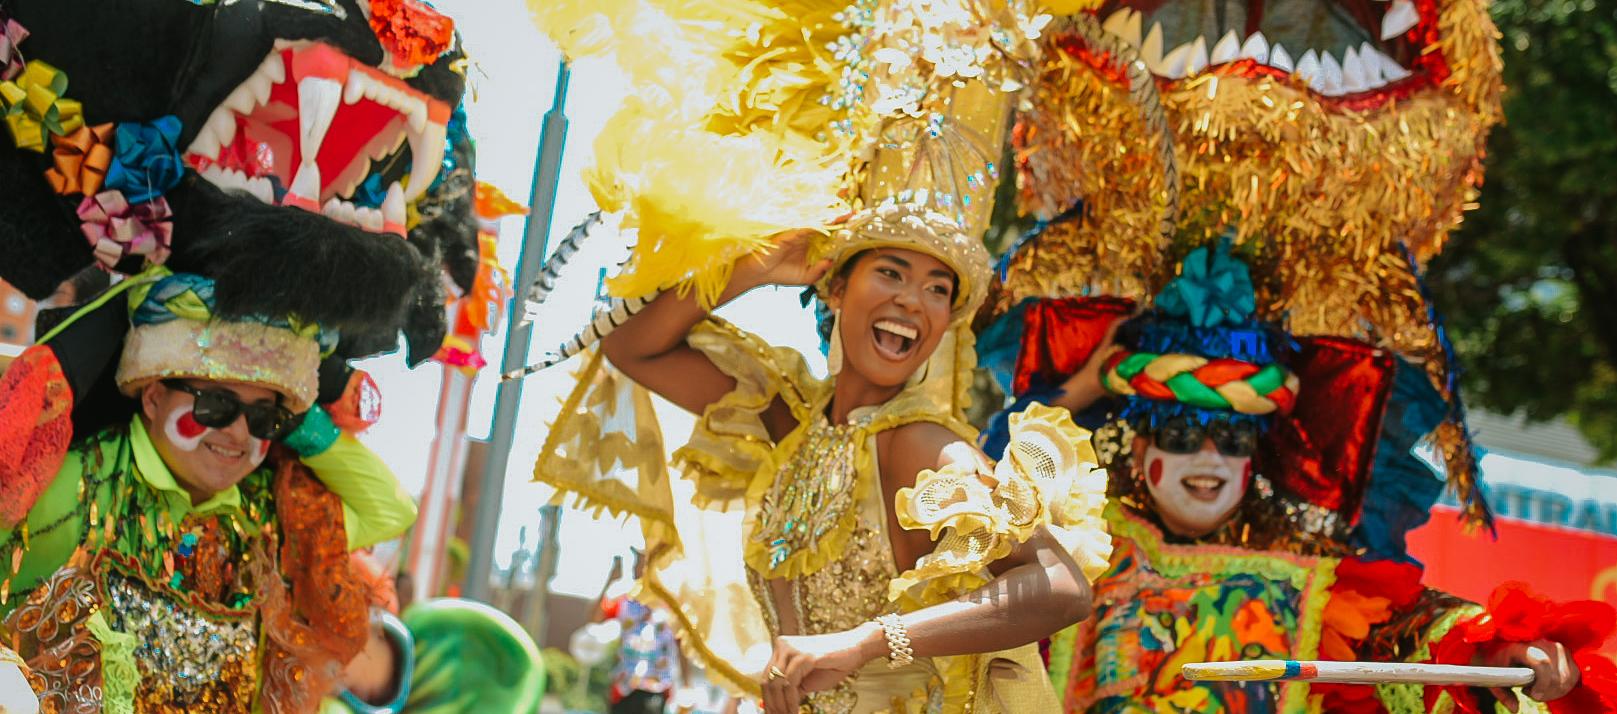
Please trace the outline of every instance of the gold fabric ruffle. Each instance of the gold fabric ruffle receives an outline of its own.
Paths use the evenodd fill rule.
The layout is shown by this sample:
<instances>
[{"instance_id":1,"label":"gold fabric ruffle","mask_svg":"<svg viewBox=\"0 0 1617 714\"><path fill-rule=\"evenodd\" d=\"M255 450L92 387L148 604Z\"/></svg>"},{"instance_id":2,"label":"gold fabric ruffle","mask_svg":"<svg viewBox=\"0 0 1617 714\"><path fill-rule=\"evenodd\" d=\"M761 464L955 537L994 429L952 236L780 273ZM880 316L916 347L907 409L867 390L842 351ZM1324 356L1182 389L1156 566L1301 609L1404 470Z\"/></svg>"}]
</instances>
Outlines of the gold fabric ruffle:
<instances>
[{"instance_id":1,"label":"gold fabric ruffle","mask_svg":"<svg viewBox=\"0 0 1617 714\"><path fill-rule=\"evenodd\" d=\"M893 580L889 596L896 600L908 597L921 607L956 597L987 582L986 567L1029 539L1040 526L1049 529L1070 553L1090 581L1107 569L1112 547L1104 516L1107 475L1099 466L1087 432L1077 427L1066 410L1035 403L1024 412L1010 416L1010 441L1004 457L991 475L979 472L973 465L956 463L937 471L923 471L917 476L916 487L898 490L895 506L898 522L907 529L927 529L938 545L932 553L918 560L915 568Z\"/></svg>"}]
</instances>

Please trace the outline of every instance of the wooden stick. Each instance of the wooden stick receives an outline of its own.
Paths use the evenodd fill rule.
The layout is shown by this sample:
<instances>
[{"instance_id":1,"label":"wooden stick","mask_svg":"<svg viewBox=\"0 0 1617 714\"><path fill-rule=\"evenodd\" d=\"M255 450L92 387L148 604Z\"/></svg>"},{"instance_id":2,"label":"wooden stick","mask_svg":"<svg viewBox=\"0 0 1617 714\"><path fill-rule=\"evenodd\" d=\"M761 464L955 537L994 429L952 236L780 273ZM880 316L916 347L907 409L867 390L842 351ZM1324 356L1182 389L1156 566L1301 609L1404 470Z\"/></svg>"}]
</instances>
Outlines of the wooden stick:
<instances>
[{"instance_id":1,"label":"wooden stick","mask_svg":"<svg viewBox=\"0 0 1617 714\"><path fill-rule=\"evenodd\" d=\"M1530 685L1534 680L1533 670L1526 668L1515 668L1398 663L1321 661L1253 660L1247 661L1188 664L1183 667L1182 676L1191 681L1308 681L1361 684L1406 683L1429 685L1458 685L1488 687L1512 687Z\"/></svg>"}]
</instances>

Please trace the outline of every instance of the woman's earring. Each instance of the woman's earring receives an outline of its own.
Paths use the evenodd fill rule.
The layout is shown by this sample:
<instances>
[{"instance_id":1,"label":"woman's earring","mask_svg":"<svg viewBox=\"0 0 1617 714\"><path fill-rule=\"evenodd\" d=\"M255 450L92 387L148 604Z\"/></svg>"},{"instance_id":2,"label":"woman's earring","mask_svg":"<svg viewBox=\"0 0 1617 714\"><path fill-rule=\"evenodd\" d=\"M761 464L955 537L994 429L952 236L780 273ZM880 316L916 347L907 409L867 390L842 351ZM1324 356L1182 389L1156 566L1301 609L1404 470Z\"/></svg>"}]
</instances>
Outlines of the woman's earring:
<instances>
[{"instance_id":1,"label":"woman's earring","mask_svg":"<svg viewBox=\"0 0 1617 714\"><path fill-rule=\"evenodd\" d=\"M843 369L843 350L840 326L840 310L836 310L834 316L827 358L827 366L829 374L836 375Z\"/></svg>"}]
</instances>

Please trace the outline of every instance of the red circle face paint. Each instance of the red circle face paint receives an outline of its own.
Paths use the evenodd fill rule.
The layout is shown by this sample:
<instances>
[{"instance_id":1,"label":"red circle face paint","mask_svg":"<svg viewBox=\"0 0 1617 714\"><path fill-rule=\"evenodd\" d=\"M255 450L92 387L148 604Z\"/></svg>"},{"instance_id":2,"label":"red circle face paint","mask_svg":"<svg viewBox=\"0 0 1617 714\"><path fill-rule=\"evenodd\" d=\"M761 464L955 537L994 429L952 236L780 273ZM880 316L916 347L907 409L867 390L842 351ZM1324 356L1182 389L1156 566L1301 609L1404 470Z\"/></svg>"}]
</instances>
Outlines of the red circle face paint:
<instances>
[{"instance_id":1,"label":"red circle face paint","mask_svg":"<svg viewBox=\"0 0 1617 714\"><path fill-rule=\"evenodd\" d=\"M194 412L188 410L181 415L176 424L176 429L180 436L186 439L194 439L202 435L207 429L195 420L194 416Z\"/></svg>"},{"instance_id":2,"label":"red circle face paint","mask_svg":"<svg viewBox=\"0 0 1617 714\"><path fill-rule=\"evenodd\" d=\"M1163 476L1163 465L1161 460L1153 458L1148 465L1148 477L1152 486L1160 486L1161 480Z\"/></svg>"}]
</instances>

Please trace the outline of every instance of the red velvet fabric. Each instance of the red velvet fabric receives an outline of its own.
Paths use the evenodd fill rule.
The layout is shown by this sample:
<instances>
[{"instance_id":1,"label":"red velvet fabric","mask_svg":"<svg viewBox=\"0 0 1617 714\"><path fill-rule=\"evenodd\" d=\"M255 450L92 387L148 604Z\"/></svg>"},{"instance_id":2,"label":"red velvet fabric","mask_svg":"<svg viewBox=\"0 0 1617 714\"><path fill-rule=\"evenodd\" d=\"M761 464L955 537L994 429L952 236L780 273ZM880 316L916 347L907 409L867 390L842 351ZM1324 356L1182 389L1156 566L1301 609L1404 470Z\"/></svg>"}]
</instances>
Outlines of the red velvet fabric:
<instances>
[{"instance_id":1,"label":"red velvet fabric","mask_svg":"<svg viewBox=\"0 0 1617 714\"><path fill-rule=\"evenodd\" d=\"M1289 365L1301 382L1292 413L1276 418L1256 458L1256 469L1286 491L1319 506L1334 510L1351 523L1356 523L1369 477L1385 405L1393 383L1395 363L1391 354L1359 342L1333 336L1300 339L1301 348Z\"/></svg>"},{"instance_id":2,"label":"red velvet fabric","mask_svg":"<svg viewBox=\"0 0 1617 714\"><path fill-rule=\"evenodd\" d=\"M71 388L53 351L43 345L27 349L0 374L0 524L11 526L21 522L59 470L72 437L71 409L73 398Z\"/></svg>"},{"instance_id":3,"label":"red velvet fabric","mask_svg":"<svg viewBox=\"0 0 1617 714\"><path fill-rule=\"evenodd\" d=\"M1041 300L1028 305L1024 314L1024 328L1013 388L1018 395L1026 392L1036 377L1048 383L1057 383L1078 370L1099 346L1111 324L1132 314L1135 308L1134 302L1126 299L1106 297Z\"/></svg>"}]
</instances>

